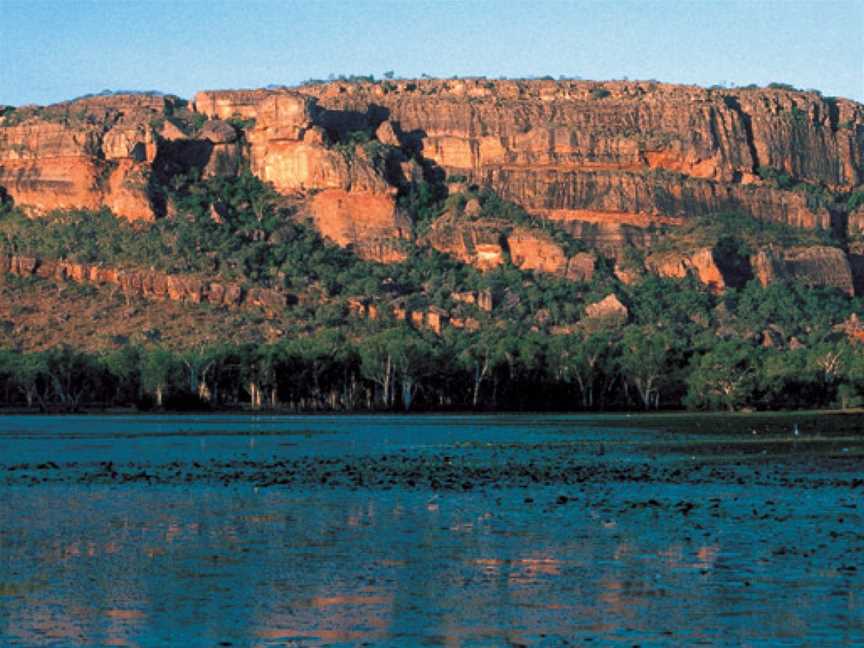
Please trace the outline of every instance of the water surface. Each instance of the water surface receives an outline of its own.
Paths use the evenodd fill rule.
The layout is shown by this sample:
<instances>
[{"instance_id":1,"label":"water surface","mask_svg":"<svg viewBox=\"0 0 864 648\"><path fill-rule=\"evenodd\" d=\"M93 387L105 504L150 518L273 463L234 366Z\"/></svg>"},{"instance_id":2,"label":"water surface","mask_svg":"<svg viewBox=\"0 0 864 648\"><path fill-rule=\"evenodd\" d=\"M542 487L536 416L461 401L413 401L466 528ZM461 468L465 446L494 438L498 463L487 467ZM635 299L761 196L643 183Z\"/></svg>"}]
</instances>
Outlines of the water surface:
<instances>
[{"instance_id":1,"label":"water surface","mask_svg":"<svg viewBox=\"0 0 864 648\"><path fill-rule=\"evenodd\" d=\"M853 433L790 435L783 424L766 431L725 426L724 431L694 434L686 425L669 428L663 420L605 416L267 417L213 415L190 417L0 417L0 644L12 646L71 645L209 646L287 645L464 646L600 644L641 645L861 645L864 641L864 535L861 439Z\"/></svg>"}]
</instances>

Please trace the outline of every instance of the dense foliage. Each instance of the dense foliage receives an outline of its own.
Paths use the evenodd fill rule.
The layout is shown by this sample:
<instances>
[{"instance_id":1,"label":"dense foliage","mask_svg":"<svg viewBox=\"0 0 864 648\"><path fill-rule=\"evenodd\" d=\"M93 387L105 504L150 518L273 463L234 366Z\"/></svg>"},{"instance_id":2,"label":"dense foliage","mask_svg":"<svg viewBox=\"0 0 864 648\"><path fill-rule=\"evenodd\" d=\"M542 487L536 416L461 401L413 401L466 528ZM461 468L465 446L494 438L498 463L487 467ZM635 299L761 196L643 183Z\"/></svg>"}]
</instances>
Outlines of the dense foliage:
<instances>
[{"instance_id":1,"label":"dense foliage","mask_svg":"<svg viewBox=\"0 0 864 648\"><path fill-rule=\"evenodd\" d=\"M714 295L692 279L677 281L648 276L624 287L600 261L590 285L521 271L509 264L483 274L429 248L414 248L406 262L386 265L362 261L350 251L325 243L292 206L247 172L232 180L177 177L165 198L174 213L153 224L137 226L117 220L108 212L61 212L37 219L26 218L6 201L0 207L0 253L219 276L258 285L275 286L306 295L303 325L294 327L275 343L228 345L177 351L152 340L145 346L128 345L94 354L64 347L29 353L11 349L0 351L0 405L71 411L93 406L283 408L293 410L409 409L414 410L597 410L602 409L843 407L864 404L864 348L836 327L862 308L860 302L833 290L778 283L765 288L753 281ZM708 245L722 249L724 258L745 260L763 243L819 243L821 236L731 215L714 215L663 238L654 251ZM492 218L515 225L540 227L572 254L582 244L487 190L472 188L447 200L436 187L419 183L401 196L401 205L421 224L451 208L470 218ZM386 305L401 299L408 309L467 309L478 330L447 328L439 335L395 321ZM627 323L586 320L584 306L615 292L630 310ZM345 302L351 296L370 298L383 307L376 321L346 317ZM455 303L455 291L490 291L496 305L491 313Z\"/></svg>"},{"instance_id":2,"label":"dense foliage","mask_svg":"<svg viewBox=\"0 0 864 648\"><path fill-rule=\"evenodd\" d=\"M633 321L620 327L603 323L579 327L569 334L551 335L487 315L478 332L448 329L440 336L391 321L361 322L350 328L320 327L312 334L297 333L272 344L219 346L177 352L160 347L127 346L93 355L63 347L29 354L8 350L0 353L0 404L74 411L84 406L193 407L270 407L294 410L417 409L545 410L646 409L680 407L722 409L854 406L864 404L864 345L852 342L831 323L846 318L857 305L835 293L780 286L765 289L753 282L718 299L686 283L650 278L629 292ZM774 339L795 339L791 345L770 343Z\"/></svg>"}]
</instances>

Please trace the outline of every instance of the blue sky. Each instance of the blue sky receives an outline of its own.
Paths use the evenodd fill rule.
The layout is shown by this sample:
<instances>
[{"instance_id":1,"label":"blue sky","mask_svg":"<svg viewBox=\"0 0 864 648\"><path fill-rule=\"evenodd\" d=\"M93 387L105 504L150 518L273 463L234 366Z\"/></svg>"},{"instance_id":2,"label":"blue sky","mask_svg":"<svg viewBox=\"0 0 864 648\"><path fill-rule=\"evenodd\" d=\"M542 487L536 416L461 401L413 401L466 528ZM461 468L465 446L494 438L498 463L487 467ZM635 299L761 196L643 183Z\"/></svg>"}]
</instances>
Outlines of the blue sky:
<instances>
[{"instance_id":1,"label":"blue sky","mask_svg":"<svg viewBox=\"0 0 864 648\"><path fill-rule=\"evenodd\" d=\"M399 76L497 76L566 75L589 79L632 78L708 85L724 82L766 84L776 80L864 101L864 0L635 2L527 1L334 1L156 0L151 2L67 0L0 0L0 104L49 103L104 89L155 89L188 97L200 89L290 84L334 74L376 74L393 69Z\"/></svg>"}]
</instances>

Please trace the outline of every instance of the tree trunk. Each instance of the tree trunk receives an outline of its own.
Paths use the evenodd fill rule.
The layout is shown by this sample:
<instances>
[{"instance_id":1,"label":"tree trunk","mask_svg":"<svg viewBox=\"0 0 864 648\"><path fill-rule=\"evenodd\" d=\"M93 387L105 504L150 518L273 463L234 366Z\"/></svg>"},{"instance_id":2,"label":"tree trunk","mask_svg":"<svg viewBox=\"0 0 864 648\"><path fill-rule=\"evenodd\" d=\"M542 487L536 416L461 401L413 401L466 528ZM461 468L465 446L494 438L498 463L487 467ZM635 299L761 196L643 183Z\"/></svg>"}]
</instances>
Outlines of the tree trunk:
<instances>
[{"instance_id":1,"label":"tree trunk","mask_svg":"<svg viewBox=\"0 0 864 648\"><path fill-rule=\"evenodd\" d=\"M410 411L413 400L415 389L415 385L413 379L409 377L405 377L402 382L402 398L405 411Z\"/></svg>"},{"instance_id":2,"label":"tree trunk","mask_svg":"<svg viewBox=\"0 0 864 648\"><path fill-rule=\"evenodd\" d=\"M260 389L256 383L250 381L249 386L250 400L250 404L251 408L256 410L261 408L261 402L262 402Z\"/></svg>"},{"instance_id":3,"label":"tree trunk","mask_svg":"<svg viewBox=\"0 0 864 648\"><path fill-rule=\"evenodd\" d=\"M201 380L198 384L197 389L197 394L201 400L209 402L211 399L211 393L205 381Z\"/></svg>"}]
</instances>

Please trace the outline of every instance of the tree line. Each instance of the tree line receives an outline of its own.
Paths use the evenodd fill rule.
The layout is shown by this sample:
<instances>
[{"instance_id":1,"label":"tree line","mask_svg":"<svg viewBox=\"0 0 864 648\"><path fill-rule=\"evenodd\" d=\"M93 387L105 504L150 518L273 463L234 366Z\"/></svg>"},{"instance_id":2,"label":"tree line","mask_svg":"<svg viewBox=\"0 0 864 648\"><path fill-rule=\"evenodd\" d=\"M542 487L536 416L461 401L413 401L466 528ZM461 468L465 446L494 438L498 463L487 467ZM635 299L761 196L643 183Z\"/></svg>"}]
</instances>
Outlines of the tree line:
<instances>
[{"instance_id":1,"label":"tree line","mask_svg":"<svg viewBox=\"0 0 864 648\"><path fill-rule=\"evenodd\" d=\"M222 345L183 351L131 345L98 354L62 347L36 352L0 351L0 406L72 412L88 408L135 407L141 410L234 409L301 411L554 411L643 410L678 408L710 409L851 407L864 404L864 346L838 336L791 350L733 337L722 339L711 333L691 337L673 329L650 325L602 326L554 336L495 324L476 332L450 331L439 337L391 322L358 339L337 328L267 344Z\"/></svg>"}]
</instances>

